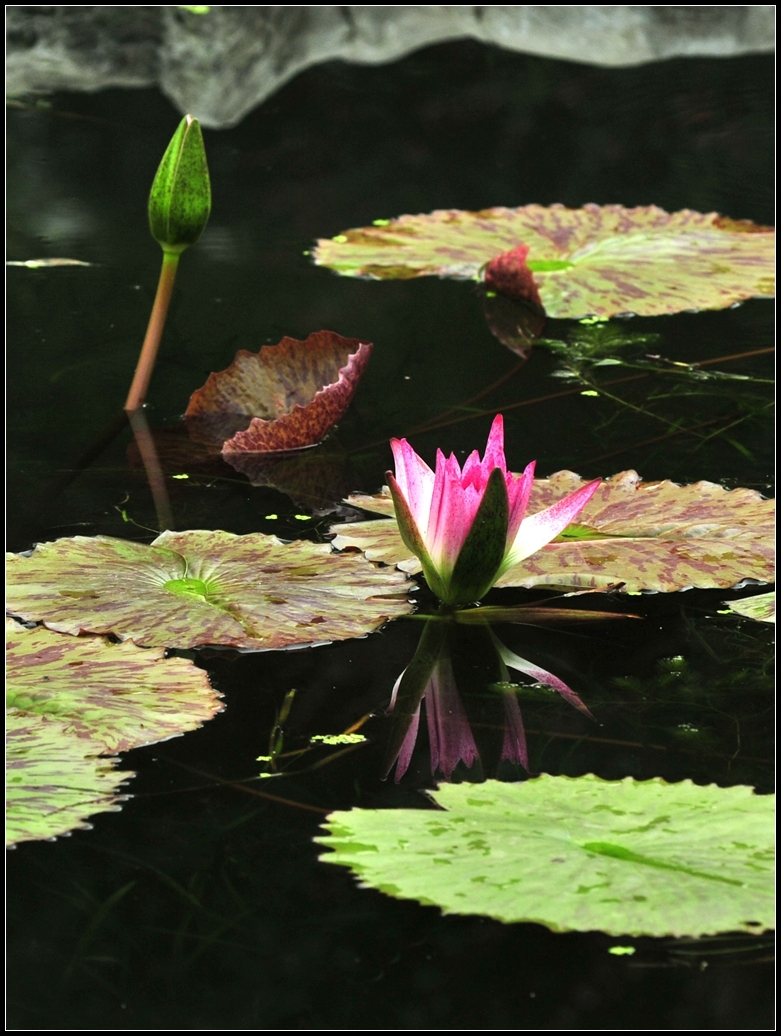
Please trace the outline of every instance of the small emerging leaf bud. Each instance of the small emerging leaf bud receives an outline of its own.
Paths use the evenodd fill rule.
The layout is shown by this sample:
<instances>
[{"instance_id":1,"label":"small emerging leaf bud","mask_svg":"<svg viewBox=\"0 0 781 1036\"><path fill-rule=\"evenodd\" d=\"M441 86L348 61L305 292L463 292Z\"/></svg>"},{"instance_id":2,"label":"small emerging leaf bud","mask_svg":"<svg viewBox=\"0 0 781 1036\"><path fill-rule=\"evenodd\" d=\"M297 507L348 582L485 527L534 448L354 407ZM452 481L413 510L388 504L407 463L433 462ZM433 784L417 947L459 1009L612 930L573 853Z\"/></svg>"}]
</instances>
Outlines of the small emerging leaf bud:
<instances>
[{"instance_id":1,"label":"small emerging leaf bud","mask_svg":"<svg viewBox=\"0 0 781 1036\"><path fill-rule=\"evenodd\" d=\"M162 159L151 188L148 208L151 233L167 253L178 254L198 240L208 220L211 206L211 189L204 145L199 121L187 114L178 127Z\"/></svg>"}]
</instances>

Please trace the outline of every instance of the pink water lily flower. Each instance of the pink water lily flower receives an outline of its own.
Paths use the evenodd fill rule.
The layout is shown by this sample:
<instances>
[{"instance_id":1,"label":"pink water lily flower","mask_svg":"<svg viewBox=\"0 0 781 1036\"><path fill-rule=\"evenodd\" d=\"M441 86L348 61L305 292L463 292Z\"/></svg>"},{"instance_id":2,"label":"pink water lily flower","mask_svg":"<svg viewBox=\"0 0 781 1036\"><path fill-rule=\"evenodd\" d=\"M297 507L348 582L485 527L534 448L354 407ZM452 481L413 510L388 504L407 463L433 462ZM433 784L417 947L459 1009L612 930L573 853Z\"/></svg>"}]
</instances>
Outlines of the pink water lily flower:
<instances>
[{"instance_id":1,"label":"pink water lily flower","mask_svg":"<svg viewBox=\"0 0 781 1036\"><path fill-rule=\"evenodd\" d=\"M509 568L535 553L557 536L578 516L601 482L596 480L534 515L526 516L536 462L531 462L520 476L507 471L505 458L503 416L495 416L482 460L475 450L461 468L452 453L447 459L439 449L434 472L415 452L406 440L390 440L397 471L386 473L402 538L420 561L429 587L446 605L461 605L479 600Z\"/></svg>"}]
</instances>

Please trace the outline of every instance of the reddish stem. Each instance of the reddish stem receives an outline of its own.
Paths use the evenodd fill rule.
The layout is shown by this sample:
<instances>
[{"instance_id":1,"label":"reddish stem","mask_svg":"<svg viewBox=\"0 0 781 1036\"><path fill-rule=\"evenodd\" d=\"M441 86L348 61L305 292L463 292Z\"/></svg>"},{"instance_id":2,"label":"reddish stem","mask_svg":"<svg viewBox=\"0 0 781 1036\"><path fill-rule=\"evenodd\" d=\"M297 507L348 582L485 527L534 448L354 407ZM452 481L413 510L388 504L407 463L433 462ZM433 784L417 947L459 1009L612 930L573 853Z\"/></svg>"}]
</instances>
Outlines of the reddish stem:
<instances>
[{"instance_id":1,"label":"reddish stem","mask_svg":"<svg viewBox=\"0 0 781 1036\"><path fill-rule=\"evenodd\" d=\"M137 410L143 406L150 382L165 324L178 266L179 254L165 251L163 257L161 272L156 295L145 337L132 383L124 408L127 413Z\"/></svg>"}]
</instances>

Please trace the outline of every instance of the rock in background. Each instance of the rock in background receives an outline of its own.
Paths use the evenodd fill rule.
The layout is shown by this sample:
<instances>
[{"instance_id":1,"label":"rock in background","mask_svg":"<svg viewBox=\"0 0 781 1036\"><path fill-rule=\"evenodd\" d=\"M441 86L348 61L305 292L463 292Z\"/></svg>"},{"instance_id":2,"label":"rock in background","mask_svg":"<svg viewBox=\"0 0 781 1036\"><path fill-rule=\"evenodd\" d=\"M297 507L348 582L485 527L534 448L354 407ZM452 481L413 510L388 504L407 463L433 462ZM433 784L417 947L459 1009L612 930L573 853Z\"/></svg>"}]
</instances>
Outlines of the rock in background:
<instances>
[{"instance_id":1,"label":"rock in background","mask_svg":"<svg viewBox=\"0 0 781 1036\"><path fill-rule=\"evenodd\" d=\"M7 7L7 90L12 97L66 90L94 91L109 87L159 87L181 112L191 112L210 128L230 128L295 74L317 63L333 59L372 64L392 61L423 46L464 37L513 50L605 66L623 66L682 56L725 57L774 49L774 6L709 7L639 6L521 6L437 6L347 7L325 6L228 7Z\"/></svg>"}]
</instances>

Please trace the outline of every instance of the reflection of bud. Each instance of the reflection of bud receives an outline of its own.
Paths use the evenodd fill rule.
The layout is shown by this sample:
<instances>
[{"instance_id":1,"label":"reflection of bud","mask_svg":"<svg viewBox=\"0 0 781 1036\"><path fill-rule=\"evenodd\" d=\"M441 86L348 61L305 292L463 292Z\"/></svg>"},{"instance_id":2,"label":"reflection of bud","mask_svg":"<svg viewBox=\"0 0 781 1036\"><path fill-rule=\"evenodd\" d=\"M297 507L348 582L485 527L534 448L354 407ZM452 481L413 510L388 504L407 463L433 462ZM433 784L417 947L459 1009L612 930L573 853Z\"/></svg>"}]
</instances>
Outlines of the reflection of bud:
<instances>
[{"instance_id":1,"label":"reflection of bud","mask_svg":"<svg viewBox=\"0 0 781 1036\"><path fill-rule=\"evenodd\" d=\"M150 194L148 208L151 234L167 252L180 253L187 247L197 241L208 221L211 205L211 189L205 151L200 125L197 119L187 114L177 129L164 155L156 174Z\"/></svg>"},{"instance_id":2,"label":"reflection of bud","mask_svg":"<svg viewBox=\"0 0 781 1036\"><path fill-rule=\"evenodd\" d=\"M528 300L511 298L493 291L486 291L484 298L484 312L489 329L495 338L521 357L526 357L535 341L542 333L546 320L544 311Z\"/></svg>"}]
</instances>

